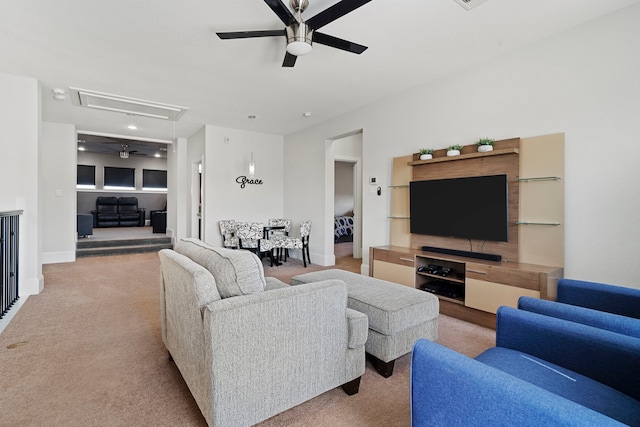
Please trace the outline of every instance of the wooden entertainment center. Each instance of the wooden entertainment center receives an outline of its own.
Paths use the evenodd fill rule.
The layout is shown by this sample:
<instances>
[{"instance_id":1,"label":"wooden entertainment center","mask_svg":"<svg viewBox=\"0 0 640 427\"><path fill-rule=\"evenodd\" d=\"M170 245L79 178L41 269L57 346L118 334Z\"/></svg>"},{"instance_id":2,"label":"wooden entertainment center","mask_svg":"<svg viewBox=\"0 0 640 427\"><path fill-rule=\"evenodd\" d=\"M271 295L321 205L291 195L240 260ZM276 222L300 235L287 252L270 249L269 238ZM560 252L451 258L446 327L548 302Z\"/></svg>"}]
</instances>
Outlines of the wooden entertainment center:
<instances>
[{"instance_id":1,"label":"wooden entertainment center","mask_svg":"<svg viewBox=\"0 0 640 427\"><path fill-rule=\"evenodd\" d=\"M563 276L563 235L564 197L562 184L563 170L564 134L525 139L515 138L495 142L493 152L478 153L475 145L465 146L458 157L446 157L446 150L435 151L432 160L419 160L417 155L395 158L391 190L391 245L370 248L370 276L429 291L439 296L441 313L495 329L495 314L498 307L503 305L516 306L518 298L523 295L555 300L557 280ZM476 241L456 238L410 234L409 229L409 181L489 175L506 174L508 178L508 242ZM459 251L470 251L501 255L502 261L496 261L423 251L423 246ZM438 209L438 202L434 201L434 209Z\"/></svg>"}]
</instances>

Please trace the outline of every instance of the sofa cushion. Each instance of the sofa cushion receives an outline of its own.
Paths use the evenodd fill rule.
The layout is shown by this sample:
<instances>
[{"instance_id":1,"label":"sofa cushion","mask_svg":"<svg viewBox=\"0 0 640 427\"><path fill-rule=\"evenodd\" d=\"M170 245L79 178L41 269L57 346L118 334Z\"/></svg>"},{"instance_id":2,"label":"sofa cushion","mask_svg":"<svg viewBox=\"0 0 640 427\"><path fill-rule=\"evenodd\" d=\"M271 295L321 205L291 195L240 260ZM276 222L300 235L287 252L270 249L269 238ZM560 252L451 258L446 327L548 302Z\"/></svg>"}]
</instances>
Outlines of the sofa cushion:
<instances>
[{"instance_id":1,"label":"sofa cushion","mask_svg":"<svg viewBox=\"0 0 640 427\"><path fill-rule=\"evenodd\" d=\"M138 214L138 201L136 197L120 197L118 200L118 212L121 214Z\"/></svg>"},{"instance_id":2,"label":"sofa cushion","mask_svg":"<svg viewBox=\"0 0 640 427\"><path fill-rule=\"evenodd\" d=\"M265 285L265 290L271 290L285 288L290 286L280 280L273 277L265 277L266 284Z\"/></svg>"},{"instance_id":3,"label":"sofa cushion","mask_svg":"<svg viewBox=\"0 0 640 427\"><path fill-rule=\"evenodd\" d=\"M117 213L99 213L98 215L98 219L100 219L102 221L118 221L120 217L119 216Z\"/></svg>"},{"instance_id":4,"label":"sofa cushion","mask_svg":"<svg viewBox=\"0 0 640 427\"><path fill-rule=\"evenodd\" d=\"M98 197L96 202L97 212L99 214L116 214L117 216L118 210L118 199L115 197Z\"/></svg>"},{"instance_id":5,"label":"sofa cushion","mask_svg":"<svg viewBox=\"0 0 640 427\"><path fill-rule=\"evenodd\" d=\"M476 360L572 401L627 424L632 425L640 419L640 402L608 386L564 368L527 354L515 350L499 347L494 347L479 355Z\"/></svg>"},{"instance_id":6,"label":"sofa cushion","mask_svg":"<svg viewBox=\"0 0 640 427\"><path fill-rule=\"evenodd\" d=\"M174 250L188 257L209 270L215 279L218 290L222 298L258 293L265 290L265 280L263 267L259 258L254 254L248 251L212 247L197 239L181 239L175 246Z\"/></svg>"}]
</instances>

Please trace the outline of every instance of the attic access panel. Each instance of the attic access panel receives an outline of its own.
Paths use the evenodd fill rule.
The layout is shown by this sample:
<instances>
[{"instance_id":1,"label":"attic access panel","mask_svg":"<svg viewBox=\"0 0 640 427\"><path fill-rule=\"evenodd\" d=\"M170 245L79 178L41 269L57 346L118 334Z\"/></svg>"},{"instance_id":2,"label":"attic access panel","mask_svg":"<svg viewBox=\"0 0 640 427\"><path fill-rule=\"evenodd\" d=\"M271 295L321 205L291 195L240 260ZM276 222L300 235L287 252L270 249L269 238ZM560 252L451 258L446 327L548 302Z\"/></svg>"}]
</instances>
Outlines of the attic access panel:
<instances>
[{"instance_id":1,"label":"attic access panel","mask_svg":"<svg viewBox=\"0 0 640 427\"><path fill-rule=\"evenodd\" d=\"M74 105L83 107L147 117L176 121L183 116L189 108L184 107L116 95L71 87L69 89L72 101Z\"/></svg>"},{"instance_id":2,"label":"attic access panel","mask_svg":"<svg viewBox=\"0 0 640 427\"><path fill-rule=\"evenodd\" d=\"M487 1L488 0L454 0L455 2L464 8L464 9L469 10Z\"/></svg>"}]
</instances>

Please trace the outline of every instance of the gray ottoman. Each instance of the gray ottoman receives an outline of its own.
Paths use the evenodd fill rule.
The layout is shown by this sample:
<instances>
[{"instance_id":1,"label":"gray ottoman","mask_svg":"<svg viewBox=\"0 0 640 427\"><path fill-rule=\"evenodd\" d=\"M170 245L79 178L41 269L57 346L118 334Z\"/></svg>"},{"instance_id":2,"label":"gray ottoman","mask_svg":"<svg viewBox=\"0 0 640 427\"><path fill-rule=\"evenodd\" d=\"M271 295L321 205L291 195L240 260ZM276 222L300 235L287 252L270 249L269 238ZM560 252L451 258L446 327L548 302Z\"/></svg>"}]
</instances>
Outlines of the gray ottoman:
<instances>
[{"instance_id":1,"label":"gray ottoman","mask_svg":"<svg viewBox=\"0 0 640 427\"><path fill-rule=\"evenodd\" d=\"M291 280L291 285L296 285L330 279L340 279L346 283L348 291L348 307L367 315L369 322L369 332L365 348L378 372L385 377L392 376L395 359L410 352L416 340L422 338L434 341L437 337L437 321L439 313L439 303L438 298L429 293L402 285L338 269L330 269L295 276Z\"/></svg>"}]
</instances>

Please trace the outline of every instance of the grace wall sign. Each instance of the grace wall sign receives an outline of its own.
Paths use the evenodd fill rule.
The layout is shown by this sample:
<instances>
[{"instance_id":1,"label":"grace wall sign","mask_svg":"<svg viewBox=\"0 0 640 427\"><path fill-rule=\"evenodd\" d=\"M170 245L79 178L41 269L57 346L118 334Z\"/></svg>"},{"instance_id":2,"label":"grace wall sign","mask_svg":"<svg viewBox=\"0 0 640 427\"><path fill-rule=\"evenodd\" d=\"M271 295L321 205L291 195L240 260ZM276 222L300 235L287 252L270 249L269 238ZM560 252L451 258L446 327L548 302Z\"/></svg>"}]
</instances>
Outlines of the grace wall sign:
<instances>
[{"instance_id":1,"label":"grace wall sign","mask_svg":"<svg viewBox=\"0 0 640 427\"><path fill-rule=\"evenodd\" d=\"M245 176L240 176L236 178L236 182L240 184L240 188L245 188L246 184L261 185L263 184L263 181L259 179L249 179Z\"/></svg>"}]
</instances>

